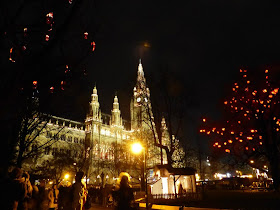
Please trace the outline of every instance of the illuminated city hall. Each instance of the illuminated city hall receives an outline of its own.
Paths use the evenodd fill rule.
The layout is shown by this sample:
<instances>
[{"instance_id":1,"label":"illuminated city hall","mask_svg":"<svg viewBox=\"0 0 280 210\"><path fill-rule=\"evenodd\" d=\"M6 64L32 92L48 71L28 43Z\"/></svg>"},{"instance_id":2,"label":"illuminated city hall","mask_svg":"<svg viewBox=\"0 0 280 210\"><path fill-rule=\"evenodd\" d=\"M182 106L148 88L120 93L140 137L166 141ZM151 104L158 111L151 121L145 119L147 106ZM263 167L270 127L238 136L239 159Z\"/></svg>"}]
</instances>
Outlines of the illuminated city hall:
<instances>
[{"instance_id":1,"label":"illuminated city hall","mask_svg":"<svg viewBox=\"0 0 280 210\"><path fill-rule=\"evenodd\" d=\"M152 134L152 130L155 126L150 99L150 93L149 89L146 85L143 68L140 59L138 67L137 79L130 105L130 121L121 118L120 106L117 95L113 99L111 114L102 113L102 108L99 103L98 89L95 85L92 92L89 110L84 123L52 116L48 121L47 127L48 131L38 137L39 144L42 144L51 138L57 139L44 154L44 155L35 161L37 165L43 164L43 162L52 158L58 153L62 153L77 160L88 164L88 167L83 167L88 177L88 182L92 184L100 182L101 178L107 183L113 183L120 172L125 171L131 174L132 178L139 180L141 173L141 163L143 163L143 157L132 153L130 145L134 142L141 142L146 149L147 168L152 168L156 165L163 163L167 163L166 152L158 147L154 146L154 142L157 136ZM161 122L162 132L162 144L168 146L170 141L168 140L169 136L164 117ZM57 134L57 129L62 127L64 128Z\"/></svg>"}]
</instances>

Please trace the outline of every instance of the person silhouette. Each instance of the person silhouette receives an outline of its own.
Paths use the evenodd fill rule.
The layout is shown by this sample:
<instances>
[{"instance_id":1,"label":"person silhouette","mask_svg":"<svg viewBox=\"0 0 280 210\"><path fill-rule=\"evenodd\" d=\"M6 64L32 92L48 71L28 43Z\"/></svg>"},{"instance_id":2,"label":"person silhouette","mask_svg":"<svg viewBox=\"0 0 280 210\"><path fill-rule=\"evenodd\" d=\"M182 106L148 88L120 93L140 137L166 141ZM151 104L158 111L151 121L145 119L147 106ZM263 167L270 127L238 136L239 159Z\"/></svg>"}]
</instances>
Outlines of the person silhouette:
<instances>
[{"instance_id":1,"label":"person silhouette","mask_svg":"<svg viewBox=\"0 0 280 210\"><path fill-rule=\"evenodd\" d=\"M128 173L121 173L120 175L120 179L119 188L115 191L113 195L114 199L116 202L116 209L119 210L127 209L127 210L131 209L135 209L133 207L134 201L134 197L133 193L132 188L129 182L130 182L130 177Z\"/></svg>"},{"instance_id":2,"label":"person silhouette","mask_svg":"<svg viewBox=\"0 0 280 210\"><path fill-rule=\"evenodd\" d=\"M81 171L79 172L77 172L75 178L75 182L72 186L71 192L72 202L72 209L75 210L82 210L85 202L86 200L87 191L86 186L83 182L82 184L82 178L84 177L84 173Z\"/></svg>"}]
</instances>

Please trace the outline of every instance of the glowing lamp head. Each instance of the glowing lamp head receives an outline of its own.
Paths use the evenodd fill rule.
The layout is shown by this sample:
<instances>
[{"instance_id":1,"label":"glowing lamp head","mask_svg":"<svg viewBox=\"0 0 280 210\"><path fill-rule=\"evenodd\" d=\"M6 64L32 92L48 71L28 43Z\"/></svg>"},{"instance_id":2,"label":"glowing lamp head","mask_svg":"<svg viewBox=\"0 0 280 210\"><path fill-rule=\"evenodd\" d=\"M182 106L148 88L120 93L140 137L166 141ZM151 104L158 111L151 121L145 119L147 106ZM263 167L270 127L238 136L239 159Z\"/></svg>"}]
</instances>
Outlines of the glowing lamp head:
<instances>
[{"instance_id":1,"label":"glowing lamp head","mask_svg":"<svg viewBox=\"0 0 280 210\"><path fill-rule=\"evenodd\" d=\"M64 175L64 179L68 179L70 176L68 173Z\"/></svg>"},{"instance_id":2,"label":"glowing lamp head","mask_svg":"<svg viewBox=\"0 0 280 210\"><path fill-rule=\"evenodd\" d=\"M132 151L133 153L138 154L143 150L143 146L139 143L136 143L132 144Z\"/></svg>"}]
</instances>

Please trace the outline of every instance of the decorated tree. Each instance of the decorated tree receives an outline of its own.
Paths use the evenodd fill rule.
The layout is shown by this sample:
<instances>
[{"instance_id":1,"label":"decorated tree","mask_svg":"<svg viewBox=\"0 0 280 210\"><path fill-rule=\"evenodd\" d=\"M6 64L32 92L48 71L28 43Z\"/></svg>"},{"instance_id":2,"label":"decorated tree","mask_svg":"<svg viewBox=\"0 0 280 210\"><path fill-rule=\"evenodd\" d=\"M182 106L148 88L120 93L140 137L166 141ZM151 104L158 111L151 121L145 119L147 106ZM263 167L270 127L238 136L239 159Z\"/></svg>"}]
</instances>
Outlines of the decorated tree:
<instances>
[{"instance_id":1,"label":"decorated tree","mask_svg":"<svg viewBox=\"0 0 280 210\"><path fill-rule=\"evenodd\" d=\"M268 170L272 177L275 190L279 190L280 180L280 140L279 136L280 122L279 84L274 82L273 79L269 75L269 71L265 70L264 79L260 79L256 76L253 82L250 80L246 70L240 70L241 76L240 81L233 84L232 92L224 102L225 110L224 120L216 124L210 123L204 117L203 122L203 126L199 132L209 136L213 144L213 150L216 152L221 151L235 158L235 160L239 162L243 161L255 168L265 171Z\"/></svg>"}]
</instances>

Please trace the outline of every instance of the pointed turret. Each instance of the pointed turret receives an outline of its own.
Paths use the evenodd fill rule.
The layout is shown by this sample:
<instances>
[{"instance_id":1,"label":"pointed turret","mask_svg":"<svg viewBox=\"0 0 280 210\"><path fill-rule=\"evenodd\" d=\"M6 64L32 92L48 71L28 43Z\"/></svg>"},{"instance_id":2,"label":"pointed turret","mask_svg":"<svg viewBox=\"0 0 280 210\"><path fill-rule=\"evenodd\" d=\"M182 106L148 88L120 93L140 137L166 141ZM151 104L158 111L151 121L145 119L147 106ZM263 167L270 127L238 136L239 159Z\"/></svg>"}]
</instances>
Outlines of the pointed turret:
<instances>
[{"instance_id":1,"label":"pointed turret","mask_svg":"<svg viewBox=\"0 0 280 210\"><path fill-rule=\"evenodd\" d=\"M90 103L92 116L93 118L93 120L100 120L99 117L99 106L100 106L98 101L98 97L96 85L93 90L93 93L91 95L92 99Z\"/></svg>"},{"instance_id":2,"label":"pointed turret","mask_svg":"<svg viewBox=\"0 0 280 210\"><path fill-rule=\"evenodd\" d=\"M120 110L119 107L118 98L119 97L115 96L113 104L112 117L112 122L111 120L112 125L120 126L121 124Z\"/></svg>"},{"instance_id":3,"label":"pointed turret","mask_svg":"<svg viewBox=\"0 0 280 210\"><path fill-rule=\"evenodd\" d=\"M167 130L166 122L164 117L162 117L161 124L161 129L163 130Z\"/></svg>"},{"instance_id":4,"label":"pointed turret","mask_svg":"<svg viewBox=\"0 0 280 210\"><path fill-rule=\"evenodd\" d=\"M136 88L139 92L139 90L144 90L146 87L146 80L144 76L143 65L142 67L141 59L139 59L138 70L137 77Z\"/></svg>"}]
</instances>

